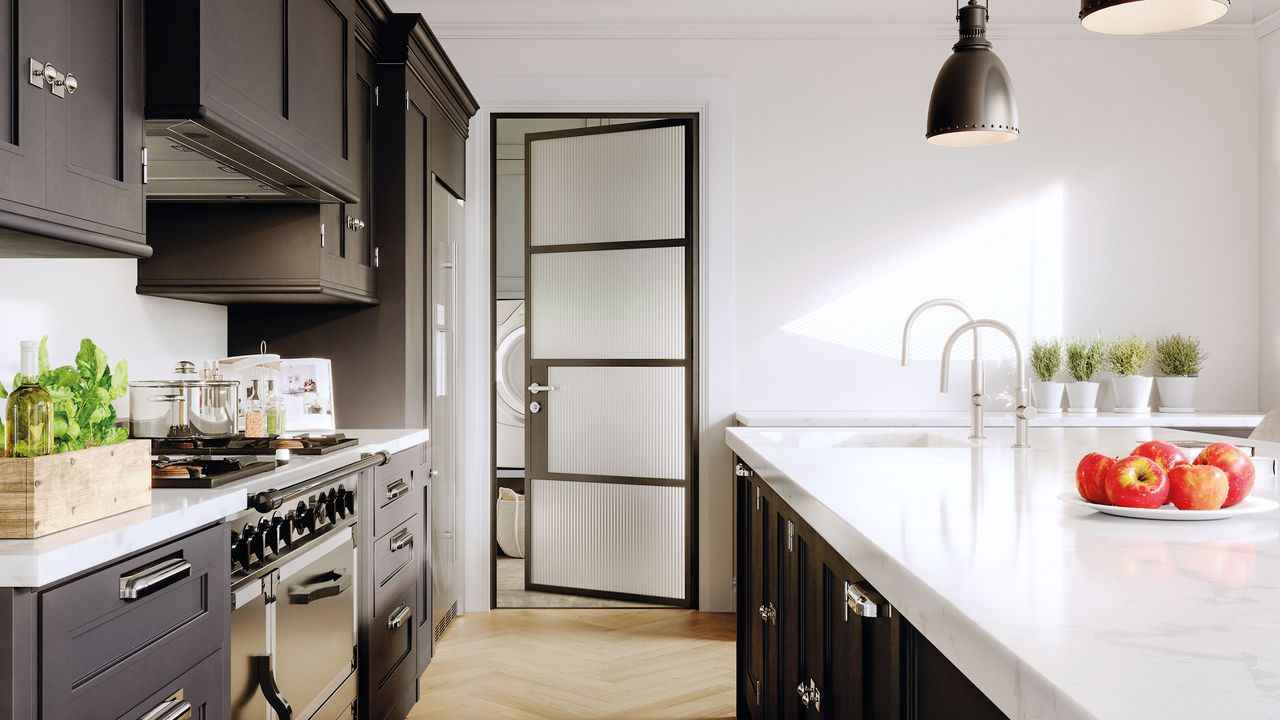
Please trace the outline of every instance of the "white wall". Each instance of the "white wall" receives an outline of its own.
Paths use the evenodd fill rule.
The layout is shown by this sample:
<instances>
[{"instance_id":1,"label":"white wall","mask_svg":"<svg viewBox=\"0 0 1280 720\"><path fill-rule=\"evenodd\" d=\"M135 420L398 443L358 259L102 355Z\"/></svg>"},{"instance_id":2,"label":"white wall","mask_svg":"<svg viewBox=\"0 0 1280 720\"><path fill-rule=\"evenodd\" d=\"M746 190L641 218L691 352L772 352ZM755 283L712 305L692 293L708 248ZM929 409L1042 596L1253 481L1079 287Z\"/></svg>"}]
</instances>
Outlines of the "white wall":
<instances>
[{"instance_id":1,"label":"white wall","mask_svg":"<svg viewBox=\"0 0 1280 720\"><path fill-rule=\"evenodd\" d=\"M168 378L177 360L187 359L197 362L226 356L226 308L221 306L140 296L135 293L137 261L108 259L0 259L0 375L7 387L19 365L19 341L49 336L50 359L55 365L72 364L82 338L89 337L106 351L113 366L120 358L127 358L132 380ZM128 409L126 397L117 403L118 414L125 416Z\"/></svg>"},{"instance_id":2,"label":"white wall","mask_svg":"<svg viewBox=\"0 0 1280 720\"><path fill-rule=\"evenodd\" d=\"M901 321L915 302L941 294L963 298L979 313L1007 320L1028 338L1032 335L1190 332L1200 336L1213 356L1201 383L1200 405L1206 409L1254 409L1258 404L1257 193L1257 43L1248 39L1121 39L1003 38L996 46L1015 79L1024 137L1010 145L973 151L934 148L921 138L930 86L950 42L933 39L664 40L448 39L444 43L464 76L729 76L735 84L738 406L759 409L963 408L963 394L937 395L934 365L949 318L939 316L921 326L916 366L902 371L896 361ZM1004 345L993 338L987 345L996 354ZM964 363L956 362L956 378L964 380Z\"/></svg>"},{"instance_id":3,"label":"white wall","mask_svg":"<svg viewBox=\"0 0 1280 720\"><path fill-rule=\"evenodd\" d=\"M1005 38L996 43L1013 76L1022 115L1023 138L1010 145L971 151L931 147L922 140L929 89L951 43L944 39L606 39L450 37L441 33L450 56L466 78L726 78L732 83L734 240L731 258L711 261L711 281L733 295L732 363L717 370L733 379L734 405L740 409L963 409L965 393L936 393L936 357L952 319L940 313L921 322L911 370L897 367L900 324L914 303L942 294L963 298L979 313L1010 321L1024 336L1185 332L1199 335L1213 356L1201 382L1201 408L1250 410L1258 406L1259 335L1258 226L1258 56L1253 39ZM704 548L703 596L715 598L708 609L728 609L729 553ZM727 526L728 484L722 498L703 515L704 525ZM1008 387L1007 360L991 360L990 388ZM956 388L967 387L966 362L953 366ZM994 337L986 345L992 356L1006 351Z\"/></svg>"},{"instance_id":4,"label":"white wall","mask_svg":"<svg viewBox=\"0 0 1280 720\"><path fill-rule=\"evenodd\" d=\"M1260 123L1259 171L1260 183L1260 256L1259 271L1261 294L1260 335L1261 339L1260 398L1262 408L1271 408L1280 405L1280 288L1276 285L1280 274L1280 32L1274 31L1260 39L1259 47L1259 65L1261 69L1259 81Z\"/></svg>"}]
</instances>

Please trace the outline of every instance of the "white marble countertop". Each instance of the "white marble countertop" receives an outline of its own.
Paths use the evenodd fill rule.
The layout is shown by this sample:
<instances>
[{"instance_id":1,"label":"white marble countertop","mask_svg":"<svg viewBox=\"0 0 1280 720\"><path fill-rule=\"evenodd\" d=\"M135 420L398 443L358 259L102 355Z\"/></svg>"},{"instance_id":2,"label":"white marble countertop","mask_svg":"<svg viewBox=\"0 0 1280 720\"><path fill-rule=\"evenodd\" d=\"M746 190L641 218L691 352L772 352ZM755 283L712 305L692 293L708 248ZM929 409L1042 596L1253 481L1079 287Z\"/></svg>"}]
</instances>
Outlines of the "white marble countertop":
<instances>
[{"instance_id":1,"label":"white marble countertop","mask_svg":"<svg viewBox=\"0 0 1280 720\"><path fill-rule=\"evenodd\" d=\"M1124 719L1280 718L1280 512L1205 522L1144 521L1106 516L1059 502L1057 494L1074 489L1074 465L1089 450L1121 455L1146 438L1204 440L1208 435L1151 428L1031 429L1031 451L1010 450L1011 431L994 430L982 449L964 446L965 431L729 428L727 443L914 625L1011 718ZM1277 497L1276 478L1259 476L1254 495ZM851 447L871 434L884 443L918 447ZM1280 445L1252 443L1260 456L1280 456Z\"/></svg>"},{"instance_id":2,"label":"white marble countertop","mask_svg":"<svg viewBox=\"0 0 1280 720\"><path fill-rule=\"evenodd\" d=\"M355 429L339 431L361 441L357 446L319 456L294 456L289 463L269 472L214 489L153 489L151 505L33 540L0 540L0 587L41 587L224 518L246 508L248 494L293 484L355 462L362 454L383 451L395 453L429 441L429 430L387 429Z\"/></svg>"},{"instance_id":3,"label":"white marble countertop","mask_svg":"<svg viewBox=\"0 0 1280 720\"><path fill-rule=\"evenodd\" d=\"M968 412L933 411L770 412L766 411L743 411L736 414L736 423L741 426L792 427L970 427L970 416ZM1111 412L1099 412L1095 414L1064 414L1041 414L1031 421L1033 427L1152 427L1253 429L1264 416L1254 412L1215 412L1126 414ZM1007 412L987 412L985 422L986 427L1013 427L1013 415Z\"/></svg>"}]
</instances>

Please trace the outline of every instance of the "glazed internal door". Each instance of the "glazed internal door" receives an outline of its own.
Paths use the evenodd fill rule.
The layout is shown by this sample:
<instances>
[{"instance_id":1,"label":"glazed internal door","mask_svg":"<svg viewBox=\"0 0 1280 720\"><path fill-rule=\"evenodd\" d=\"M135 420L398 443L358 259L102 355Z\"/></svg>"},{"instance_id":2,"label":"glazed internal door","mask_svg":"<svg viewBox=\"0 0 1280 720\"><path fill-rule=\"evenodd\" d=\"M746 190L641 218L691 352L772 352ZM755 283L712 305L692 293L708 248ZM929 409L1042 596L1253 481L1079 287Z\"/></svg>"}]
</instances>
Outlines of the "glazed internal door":
<instances>
[{"instance_id":1,"label":"glazed internal door","mask_svg":"<svg viewBox=\"0 0 1280 720\"><path fill-rule=\"evenodd\" d=\"M692 119L670 119L526 135L526 380L526 461L528 529L526 588L688 606L693 600L694 393L695 139Z\"/></svg>"}]
</instances>

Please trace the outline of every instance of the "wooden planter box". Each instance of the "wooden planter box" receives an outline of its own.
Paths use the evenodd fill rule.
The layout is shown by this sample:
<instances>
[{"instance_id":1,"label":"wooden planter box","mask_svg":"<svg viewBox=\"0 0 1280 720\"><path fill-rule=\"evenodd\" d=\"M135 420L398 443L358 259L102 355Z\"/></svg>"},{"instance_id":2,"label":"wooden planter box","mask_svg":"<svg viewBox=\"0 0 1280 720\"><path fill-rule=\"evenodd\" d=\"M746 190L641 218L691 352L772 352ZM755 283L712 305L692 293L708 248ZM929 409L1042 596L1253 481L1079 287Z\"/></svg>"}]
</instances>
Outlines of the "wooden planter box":
<instances>
[{"instance_id":1,"label":"wooden planter box","mask_svg":"<svg viewBox=\"0 0 1280 720\"><path fill-rule=\"evenodd\" d=\"M151 500L150 440L131 440L116 445L32 458L0 458L0 538L36 538L150 504Z\"/></svg>"}]
</instances>

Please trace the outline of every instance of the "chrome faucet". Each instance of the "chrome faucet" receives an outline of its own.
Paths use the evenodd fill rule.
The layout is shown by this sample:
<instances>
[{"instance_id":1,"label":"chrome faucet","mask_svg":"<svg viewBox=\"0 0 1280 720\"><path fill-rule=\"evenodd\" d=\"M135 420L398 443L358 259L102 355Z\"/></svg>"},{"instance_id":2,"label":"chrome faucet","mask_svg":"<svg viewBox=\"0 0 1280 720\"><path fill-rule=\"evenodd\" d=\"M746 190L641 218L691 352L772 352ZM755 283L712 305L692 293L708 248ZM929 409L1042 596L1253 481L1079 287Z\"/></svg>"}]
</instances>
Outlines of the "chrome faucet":
<instances>
[{"instance_id":1,"label":"chrome faucet","mask_svg":"<svg viewBox=\"0 0 1280 720\"><path fill-rule=\"evenodd\" d=\"M971 429L970 440L984 440L983 429L984 425L985 383L981 355L981 347L979 333L976 327L973 331L973 358L971 372ZM957 300L946 298L939 298L925 302L914 309L907 319L903 332L901 363L904 367L909 365L909 343L912 327L918 316L930 308L944 306L954 308L963 313L969 322L974 321L974 317L965 305Z\"/></svg>"},{"instance_id":2,"label":"chrome faucet","mask_svg":"<svg viewBox=\"0 0 1280 720\"><path fill-rule=\"evenodd\" d=\"M1015 393L1015 436L1013 448L1029 448L1028 421L1035 417L1036 412L1029 402L1029 389L1026 365L1027 361L1015 332L1005 323L989 319L980 319L967 322L955 330L945 343L942 356L940 392L947 392L949 388L949 376L948 369L950 354L955 343L962 334L971 330L976 333L980 328L990 328L1000 331L1008 337L1013 346L1016 360L1017 387Z\"/></svg>"}]
</instances>

